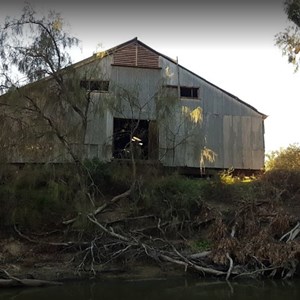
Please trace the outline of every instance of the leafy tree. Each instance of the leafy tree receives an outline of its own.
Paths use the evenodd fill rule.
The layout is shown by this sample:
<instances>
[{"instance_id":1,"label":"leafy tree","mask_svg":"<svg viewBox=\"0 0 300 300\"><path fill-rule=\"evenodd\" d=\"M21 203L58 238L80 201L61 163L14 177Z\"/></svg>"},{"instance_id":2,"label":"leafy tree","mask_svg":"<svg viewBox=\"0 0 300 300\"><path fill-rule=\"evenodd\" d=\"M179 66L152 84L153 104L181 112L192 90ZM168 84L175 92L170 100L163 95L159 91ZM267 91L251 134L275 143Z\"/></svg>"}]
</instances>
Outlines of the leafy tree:
<instances>
[{"instance_id":1,"label":"leafy tree","mask_svg":"<svg viewBox=\"0 0 300 300\"><path fill-rule=\"evenodd\" d=\"M274 151L269 154L267 158L266 164L266 168L268 171L273 170L281 170L296 171L300 171L300 146L297 144L293 144L286 147L288 148L281 149L278 151Z\"/></svg>"},{"instance_id":2,"label":"leafy tree","mask_svg":"<svg viewBox=\"0 0 300 300\"><path fill-rule=\"evenodd\" d=\"M78 73L76 68L72 67L71 57L69 53L70 49L79 45L79 40L68 33L63 19L60 14L53 11L44 16L40 16L30 5L26 4L19 18L7 17L0 30L0 121L2 128L0 136L0 149L1 157L4 161L16 159L20 162L42 162L61 161L60 155L75 163L79 185L84 199L92 199L86 180L89 176L89 172L84 166L82 157L89 117L93 100L90 93L80 86L80 78L84 75Z\"/></svg>"},{"instance_id":3,"label":"leafy tree","mask_svg":"<svg viewBox=\"0 0 300 300\"><path fill-rule=\"evenodd\" d=\"M0 30L0 93L8 92L0 98L1 116L6 128L5 132L9 133L14 132L15 140L11 134L1 136L1 146L5 144L7 148L21 145L24 149L18 149L19 153L31 151L40 149L39 153L46 153L49 149L53 150L53 146L49 145L49 141L60 144L71 158L80 165L78 154L72 148L72 144L84 141L87 124L88 112L92 102L90 95L81 89L78 83L78 75L71 66L71 57L68 50L79 44L79 40L68 33L65 27L64 21L60 14L51 10L47 16L40 16L28 3L24 8L20 18L7 17ZM72 116L73 122L67 122L67 115ZM68 67L68 77L64 71Z\"/></svg>"},{"instance_id":4,"label":"leafy tree","mask_svg":"<svg viewBox=\"0 0 300 300\"><path fill-rule=\"evenodd\" d=\"M67 50L79 44L79 40L71 35L66 31L64 21L60 14L51 10L47 16L40 16L28 3L24 8L21 17L17 19L15 18L7 17L0 32L0 37L1 79L1 89L4 93L8 88L17 87L22 84L37 80L49 75L53 76L57 83L62 89L63 79L60 70L71 64L71 58ZM11 76L17 69L20 75L17 81L13 81Z\"/></svg>"},{"instance_id":5,"label":"leafy tree","mask_svg":"<svg viewBox=\"0 0 300 300\"><path fill-rule=\"evenodd\" d=\"M284 9L288 19L292 24L286 28L283 32L278 33L275 37L276 45L282 50L282 54L288 57L288 62L293 64L295 67L295 72L298 71L300 59L299 55L300 49L300 0L286 0L284 3Z\"/></svg>"}]
</instances>

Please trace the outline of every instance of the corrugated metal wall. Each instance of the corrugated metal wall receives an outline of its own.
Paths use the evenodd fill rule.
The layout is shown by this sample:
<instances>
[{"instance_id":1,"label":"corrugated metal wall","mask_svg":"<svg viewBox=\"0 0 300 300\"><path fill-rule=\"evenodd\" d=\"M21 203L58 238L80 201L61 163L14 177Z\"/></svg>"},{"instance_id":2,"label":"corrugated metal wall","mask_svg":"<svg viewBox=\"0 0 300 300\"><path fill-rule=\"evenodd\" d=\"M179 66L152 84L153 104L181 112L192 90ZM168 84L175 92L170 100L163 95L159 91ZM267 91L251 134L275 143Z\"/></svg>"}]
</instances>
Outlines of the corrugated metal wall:
<instances>
[{"instance_id":1,"label":"corrugated metal wall","mask_svg":"<svg viewBox=\"0 0 300 300\"><path fill-rule=\"evenodd\" d=\"M112 66L111 75L111 81L114 86L114 91L118 97L122 99L122 112L118 113L117 109L114 113L115 117L141 119L156 119L155 104L155 99L160 86L160 70L156 69L147 69L124 67Z\"/></svg>"},{"instance_id":2,"label":"corrugated metal wall","mask_svg":"<svg viewBox=\"0 0 300 300\"><path fill-rule=\"evenodd\" d=\"M217 154L213 163L206 161L206 167L221 168L248 169L259 169L263 167L264 163L264 136L263 117L260 113L216 87L203 80L185 69L179 67L179 85L199 88L199 99L191 100L181 99L181 105L186 105L190 107L200 106L203 110L203 121L200 127L198 137L202 142L197 144L190 141L185 146L185 150L181 147L177 150L184 159L177 161L182 166L199 166L199 157L204 146L212 150ZM165 76L165 82L169 85L178 85L178 66L161 56L160 63L162 70L166 70L173 76ZM176 166L166 159L164 164Z\"/></svg>"},{"instance_id":3,"label":"corrugated metal wall","mask_svg":"<svg viewBox=\"0 0 300 300\"><path fill-rule=\"evenodd\" d=\"M120 118L154 120L159 132L159 156L162 163L166 166L181 166L196 167L200 166L201 151L205 148L210 149L216 154L214 162L205 161L205 166L213 168L256 169L262 168L264 163L264 138L263 115L219 88L181 67L167 59L134 42L103 58L78 67L78 71L83 78L103 79L110 81L108 94L94 93L92 104L89 112L88 127L84 146L73 145L83 149L86 157L91 158L95 156L103 160L108 160L112 159L113 133L113 118ZM198 99L185 98L177 99L177 89L178 83L182 86L198 88ZM202 114L202 122L191 122L188 113L201 108ZM173 86L171 101L163 94L164 88ZM161 117L157 116L164 105L168 113ZM112 109L108 102L120 103L118 109ZM67 159L67 155L61 155L55 160L60 161ZM135 99L132 103L128 98ZM157 101L162 101L159 106Z\"/></svg>"},{"instance_id":4,"label":"corrugated metal wall","mask_svg":"<svg viewBox=\"0 0 300 300\"><path fill-rule=\"evenodd\" d=\"M264 161L264 145L263 116L252 108L216 87L203 80L185 69L179 68L179 81L181 86L194 87L199 88L198 99L183 98L172 103L167 118L157 119L159 130L159 143L160 159L165 166L181 166L200 167L201 150L205 147L212 150L216 154L214 162L205 161L205 167L217 168L252 169L259 169L263 167ZM114 54L114 59L104 58L113 63L109 71L112 89L111 93L116 93L120 88L134 94L138 100L137 106L132 110L132 104L122 102L122 113L116 111L106 112L104 116L98 115L91 119L89 137L86 141L92 144L98 144L98 156L103 159L110 159L112 149L113 117L155 120L157 116L155 101L160 96L158 92L160 86L178 86L178 65L162 57L159 58L159 70L155 64L155 68L132 68L132 64L137 65L137 56L133 55L137 50L137 45L131 45ZM191 111L199 106L202 110L203 120L197 124L192 124L181 111L183 106L188 107ZM115 66L116 62L124 66ZM144 49L147 56L150 52ZM128 55L128 61L124 58Z\"/></svg>"}]
</instances>

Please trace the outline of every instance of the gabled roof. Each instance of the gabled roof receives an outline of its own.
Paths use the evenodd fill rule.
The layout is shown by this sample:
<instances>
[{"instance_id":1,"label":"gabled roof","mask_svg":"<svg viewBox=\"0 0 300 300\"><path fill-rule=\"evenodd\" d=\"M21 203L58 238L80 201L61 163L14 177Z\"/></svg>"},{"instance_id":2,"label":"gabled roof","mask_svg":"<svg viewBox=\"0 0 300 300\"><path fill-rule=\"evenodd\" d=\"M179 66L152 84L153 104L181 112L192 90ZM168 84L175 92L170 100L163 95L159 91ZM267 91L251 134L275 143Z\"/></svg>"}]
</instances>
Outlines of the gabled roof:
<instances>
[{"instance_id":1,"label":"gabled roof","mask_svg":"<svg viewBox=\"0 0 300 300\"><path fill-rule=\"evenodd\" d=\"M115 52L124 48L132 43L136 43L143 47L173 63L177 64L177 61L159 52L140 41L137 37L134 38L116 46L104 51L95 53L91 56L70 66L69 66L62 70L63 72L67 72L69 68L78 68L110 55L114 54ZM226 94L237 101L248 107L262 116L263 120L268 116L260 112L255 108L242 100L236 96L228 92L216 85L207 80L202 77L179 64L178 65L179 67L185 70L194 76L200 79L210 85ZM50 77L46 77L38 81L38 82L50 79ZM25 86L33 85L37 82L33 82L26 85ZM0 95L0 97L6 95Z\"/></svg>"},{"instance_id":2,"label":"gabled roof","mask_svg":"<svg viewBox=\"0 0 300 300\"><path fill-rule=\"evenodd\" d=\"M74 64L73 67L79 67L83 65L88 64L100 58L100 59L112 54L117 51L127 46L132 43L137 43L143 47L164 58L172 63L176 63L177 65L177 61L159 52L140 41L136 36L135 38L134 38L116 46L104 51L93 54L93 56ZM236 96L230 93L202 77L179 64L178 64L180 68L181 68L205 82L210 85L226 94L237 101L248 107L254 111L260 114L264 119L268 116L260 112L255 108L242 100Z\"/></svg>"}]
</instances>

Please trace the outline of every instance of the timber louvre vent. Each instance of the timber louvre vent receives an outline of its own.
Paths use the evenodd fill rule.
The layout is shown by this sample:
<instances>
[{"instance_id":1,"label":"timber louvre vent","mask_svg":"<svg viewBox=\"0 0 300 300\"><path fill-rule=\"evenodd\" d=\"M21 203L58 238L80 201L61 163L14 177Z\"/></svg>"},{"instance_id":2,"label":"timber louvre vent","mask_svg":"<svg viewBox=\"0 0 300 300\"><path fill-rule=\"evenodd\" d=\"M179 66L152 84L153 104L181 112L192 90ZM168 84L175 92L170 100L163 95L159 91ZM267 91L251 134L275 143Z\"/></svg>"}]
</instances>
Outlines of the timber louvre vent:
<instances>
[{"instance_id":1,"label":"timber louvre vent","mask_svg":"<svg viewBox=\"0 0 300 300\"><path fill-rule=\"evenodd\" d=\"M122 66L138 67L147 68L155 68L155 69L159 68L159 55L155 53L143 46L138 44L139 43L133 43L128 45L123 48L117 50L114 54L114 60L113 65Z\"/></svg>"}]
</instances>

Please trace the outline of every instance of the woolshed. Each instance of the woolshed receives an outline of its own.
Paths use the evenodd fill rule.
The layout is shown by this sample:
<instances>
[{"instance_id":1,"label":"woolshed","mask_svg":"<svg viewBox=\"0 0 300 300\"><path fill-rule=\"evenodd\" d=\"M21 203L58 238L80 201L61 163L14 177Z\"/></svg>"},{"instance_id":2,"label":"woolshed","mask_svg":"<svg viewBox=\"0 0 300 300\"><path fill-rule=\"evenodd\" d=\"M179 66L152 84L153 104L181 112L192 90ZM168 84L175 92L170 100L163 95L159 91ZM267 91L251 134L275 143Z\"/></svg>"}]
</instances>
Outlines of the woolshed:
<instances>
[{"instance_id":1,"label":"woolshed","mask_svg":"<svg viewBox=\"0 0 300 300\"><path fill-rule=\"evenodd\" d=\"M159 162L162 166L169 167L209 170L214 169L220 170L232 168L236 170L260 170L264 165L264 120L266 116L237 97L181 66L178 61L156 51L135 38L111 49L94 54L90 57L61 70L58 74L46 77L1 96L0 103L10 103L2 109L3 131L9 132L8 136L2 135L2 159L15 163L42 162L59 163L96 158L101 161L124 160L132 160L148 162Z\"/></svg>"}]
</instances>

